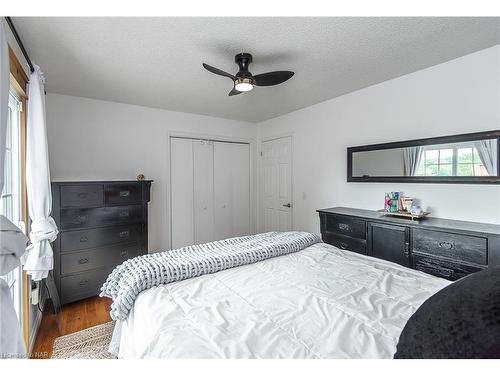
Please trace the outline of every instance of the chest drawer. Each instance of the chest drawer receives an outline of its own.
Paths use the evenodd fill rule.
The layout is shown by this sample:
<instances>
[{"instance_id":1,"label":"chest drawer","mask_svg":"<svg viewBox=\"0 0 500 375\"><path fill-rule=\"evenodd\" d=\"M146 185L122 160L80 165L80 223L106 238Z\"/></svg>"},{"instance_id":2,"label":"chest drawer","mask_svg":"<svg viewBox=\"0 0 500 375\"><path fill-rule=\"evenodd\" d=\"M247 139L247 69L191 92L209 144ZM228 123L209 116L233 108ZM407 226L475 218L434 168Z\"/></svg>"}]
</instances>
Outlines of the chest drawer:
<instances>
[{"instance_id":1,"label":"chest drawer","mask_svg":"<svg viewBox=\"0 0 500 375\"><path fill-rule=\"evenodd\" d=\"M456 262L465 262L480 265L487 265L488 254L486 238L457 234L423 229L417 228L412 229L412 251L414 252L447 258Z\"/></svg>"},{"instance_id":2,"label":"chest drawer","mask_svg":"<svg viewBox=\"0 0 500 375\"><path fill-rule=\"evenodd\" d=\"M361 254L366 255L367 253L366 241L343 236L341 235L323 234L322 237L323 242L327 243L343 250L347 250L355 252Z\"/></svg>"},{"instance_id":3,"label":"chest drawer","mask_svg":"<svg viewBox=\"0 0 500 375\"><path fill-rule=\"evenodd\" d=\"M63 232L60 234L61 240L61 252L68 252L82 250L97 247L107 246L117 244L125 244L135 242L139 242L143 240L143 233L142 224L136 224L132 225L125 225L109 227Z\"/></svg>"},{"instance_id":4,"label":"chest drawer","mask_svg":"<svg viewBox=\"0 0 500 375\"><path fill-rule=\"evenodd\" d=\"M64 185L60 187L60 203L62 208L73 207L98 207L103 205L103 185L99 184L85 184L81 185Z\"/></svg>"},{"instance_id":5,"label":"chest drawer","mask_svg":"<svg viewBox=\"0 0 500 375\"><path fill-rule=\"evenodd\" d=\"M130 206L102 207L98 208L74 209L67 209L61 210L61 225L62 229L81 228L106 225L140 223L143 219L142 205L132 205Z\"/></svg>"},{"instance_id":6,"label":"chest drawer","mask_svg":"<svg viewBox=\"0 0 500 375\"><path fill-rule=\"evenodd\" d=\"M324 219L325 231L329 233L335 234L339 234L357 238L360 239L366 239L366 221L364 220L348 217L337 215L327 215Z\"/></svg>"},{"instance_id":7,"label":"chest drawer","mask_svg":"<svg viewBox=\"0 0 500 375\"><path fill-rule=\"evenodd\" d=\"M483 269L482 267L476 267L469 265L452 262L447 262L446 260L429 257L414 255L413 258L414 268L420 271L450 280L457 280L471 273L477 272Z\"/></svg>"},{"instance_id":8,"label":"chest drawer","mask_svg":"<svg viewBox=\"0 0 500 375\"><path fill-rule=\"evenodd\" d=\"M118 205L140 203L142 200L142 188L140 184L129 184L125 183L123 184L108 184L104 186L104 199L106 205Z\"/></svg>"},{"instance_id":9,"label":"chest drawer","mask_svg":"<svg viewBox=\"0 0 500 375\"><path fill-rule=\"evenodd\" d=\"M61 255L61 274L63 275L76 272L86 271L92 269L103 267L115 267L128 259L144 253L144 251L140 245L128 245L130 246L117 245L105 248L98 248L77 252L67 253Z\"/></svg>"},{"instance_id":10,"label":"chest drawer","mask_svg":"<svg viewBox=\"0 0 500 375\"><path fill-rule=\"evenodd\" d=\"M113 268L101 268L101 269L82 272L81 273L60 277L61 303L64 304L85 298L98 295L102 286L111 272Z\"/></svg>"}]
</instances>

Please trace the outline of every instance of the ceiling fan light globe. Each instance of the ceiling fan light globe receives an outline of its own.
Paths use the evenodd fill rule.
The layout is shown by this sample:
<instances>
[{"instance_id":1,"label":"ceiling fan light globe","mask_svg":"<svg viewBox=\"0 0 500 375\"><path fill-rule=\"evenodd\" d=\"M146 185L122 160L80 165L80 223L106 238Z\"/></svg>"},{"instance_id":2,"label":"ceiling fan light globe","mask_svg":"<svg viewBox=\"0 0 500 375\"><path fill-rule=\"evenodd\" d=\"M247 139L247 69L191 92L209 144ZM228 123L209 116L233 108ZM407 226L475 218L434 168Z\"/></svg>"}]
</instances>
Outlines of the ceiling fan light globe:
<instances>
[{"instance_id":1,"label":"ceiling fan light globe","mask_svg":"<svg viewBox=\"0 0 500 375\"><path fill-rule=\"evenodd\" d=\"M235 85L235 89L238 91L243 92L251 91L253 89L253 85L249 83L238 83Z\"/></svg>"},{"instance_id":2,"label":"ceiling fan light globe","mask_svg":"<svg viewBox=\"0 0 500 375\"><path fill-rule=\"evenodd\" d=\"M251 91L253 88L253 84L251 80L247 78L240 78L235 81L235 88L237 91L244 92Z\"/></svg>"}]
</instances>

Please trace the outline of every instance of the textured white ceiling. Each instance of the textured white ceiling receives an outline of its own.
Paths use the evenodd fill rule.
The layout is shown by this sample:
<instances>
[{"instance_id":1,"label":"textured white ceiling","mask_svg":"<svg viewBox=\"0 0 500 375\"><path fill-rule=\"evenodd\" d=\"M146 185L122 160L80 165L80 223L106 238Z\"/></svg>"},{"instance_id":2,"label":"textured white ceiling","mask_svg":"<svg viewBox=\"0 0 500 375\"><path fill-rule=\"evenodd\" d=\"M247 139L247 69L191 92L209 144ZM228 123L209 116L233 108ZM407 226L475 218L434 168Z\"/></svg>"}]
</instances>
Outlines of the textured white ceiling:
<instances>
[{"instance_id":1,"label":"textured white ceiling","mask_svg":"<svg viewBox=\"0 0 500 375\"><path fill-rule=\"evenodd\" d=\"M275 117L343 94L477 51L500 43L500 18L330 18L264 18L21 18L15 17L14 22L31 58L42 67L47 80L46 87L48 92L78 96L255 122ZM231 97L226 96L233 86L229 79L211 74L201 67L203 62L235 74L234 55L239 52L250 52L255 58L249 69L255 74L276 70L292 70L296 73L294 77L280 86L256 88L251 92Z\"/></svg>"}]
</instances>

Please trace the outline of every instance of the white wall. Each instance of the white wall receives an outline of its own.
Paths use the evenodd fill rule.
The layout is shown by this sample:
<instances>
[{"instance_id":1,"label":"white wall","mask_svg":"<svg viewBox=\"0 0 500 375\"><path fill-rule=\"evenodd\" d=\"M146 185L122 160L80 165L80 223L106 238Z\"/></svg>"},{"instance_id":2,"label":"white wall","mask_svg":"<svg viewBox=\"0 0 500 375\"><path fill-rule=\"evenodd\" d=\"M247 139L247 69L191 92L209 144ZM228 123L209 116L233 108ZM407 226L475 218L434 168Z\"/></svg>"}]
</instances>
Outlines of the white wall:
<instances>
[{"instance_id":1,"label":"white wall","mask_svg":"<svg viewBox=\"0 0 500 375\"><path fill-rule=\"evenodd\" d=\"M316 209L337 206L344 206L371 209L383 208L384 193L388 191L402 191L421 200L424 207L428 207L434 216L446 218L494 223L500 224L500 186L484 185L365 183L346 183L346 147L353 146L497 129L500 129L500 45L473 54L339 97L259 124L259 136L264 138L293 133L294 225L296 229L319 232L319 221Z\"/></svg>"},{"instance_id":2,"label":"white wall","mask_svg":"<svg viewBox=\"0 0 500 375\"><path fill-rule=\"evenodd\" d=\"M256 135L256 125L250 123L155 109L143 107L55 94L48 94L46 99L50 166L52 180L105 180L134 179L141 172L149 179L154 180L149 208L149 245L150 251L170 249L169 229L169 162L168 139L170 132L178 133L193 133L200 135L247 140L254 140Z\"/></svg>"}]
</instances>

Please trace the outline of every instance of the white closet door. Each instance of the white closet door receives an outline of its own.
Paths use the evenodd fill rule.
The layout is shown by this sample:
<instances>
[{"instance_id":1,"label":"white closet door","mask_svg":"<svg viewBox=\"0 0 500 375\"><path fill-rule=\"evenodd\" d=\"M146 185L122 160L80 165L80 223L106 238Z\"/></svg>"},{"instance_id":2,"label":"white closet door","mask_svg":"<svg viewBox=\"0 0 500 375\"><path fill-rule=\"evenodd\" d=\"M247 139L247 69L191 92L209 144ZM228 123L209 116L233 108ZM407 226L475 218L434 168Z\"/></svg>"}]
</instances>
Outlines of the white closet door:
<instances>
[{"instance_id":1,"label":"white closet door","mask_svg":"<svg viewBox=\"0 0 500 375\"><path fill-rule=\"evenodd\" d=\"M221 239L249 234L250 230L250 157L248 144L242 144L222 142L214 142L214 202L215 224L215 239Z\"/></svg>"},{"instance_id":2,"label":"white closet door","mask_svg":"<svg viewBox=\"0 0 500 375\"><path fill-rule=\"evenodd\" d=\"M214 230L214 147L212 141L197 140L193 140L193 162L194 208L194 243L198 244L212 241L215 239Z\"/></svg>"},{"instance_id":3,"label":"white closet door","mask_svg":"<svg viewBox=\"0 0 500 375\"><path fill-rule=\"evenodd\" d=\"M215 236L218 240L232 237L233 232L232 223L232 193L233 189L232 166L232 143L214 142L214 202L215 224Z\"/></svg>"},{"instance_id":4,"label":"white closet door","mask_svg":"<svg viewBox=\"0 0 500 375\"><path fill-rule=\"evenodd\" d=\"M194 193L193 174L193 141L189 139L171 138L171 203L171 220L172 242L172 249L183 247L194 243L194 234L193 197Z\"/></svg>"},{"instance_id":5,"label":"white closet door","mask_svg":"<svg viewBox=\"0 0 500 375\"><path fill-rule=\"evenodd\" d=\"M232 227L233 229L232 236L240 236L250 234L250 148L249 144L238 144L234 143L232 146L232 169L231 167L233 184L232 195L232 203L231 207L232 221Z\"/></svg>"}]
</instances>

